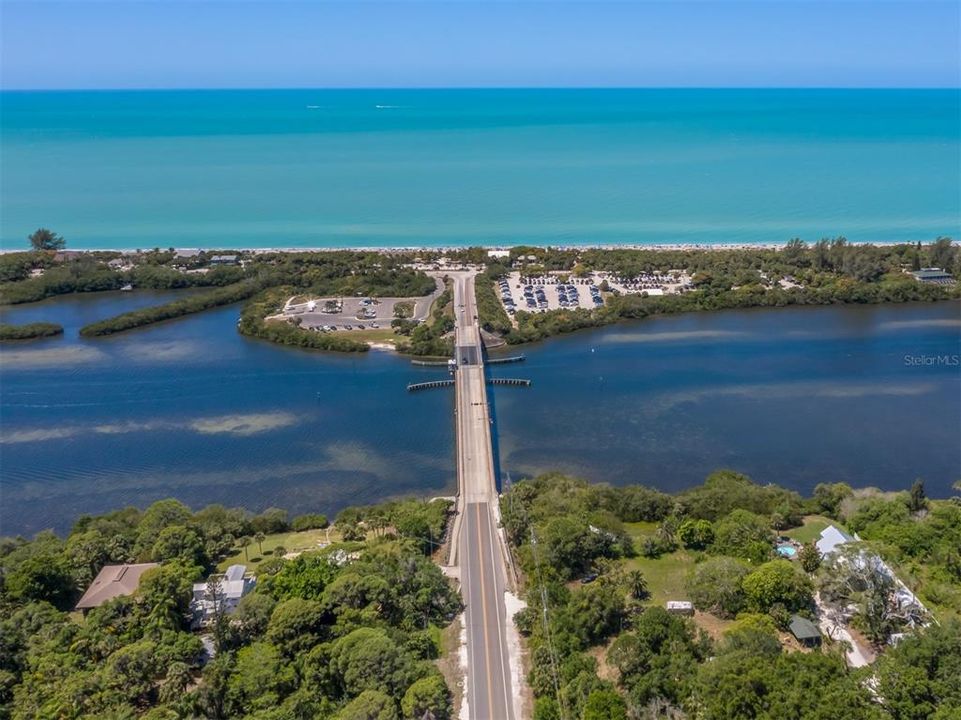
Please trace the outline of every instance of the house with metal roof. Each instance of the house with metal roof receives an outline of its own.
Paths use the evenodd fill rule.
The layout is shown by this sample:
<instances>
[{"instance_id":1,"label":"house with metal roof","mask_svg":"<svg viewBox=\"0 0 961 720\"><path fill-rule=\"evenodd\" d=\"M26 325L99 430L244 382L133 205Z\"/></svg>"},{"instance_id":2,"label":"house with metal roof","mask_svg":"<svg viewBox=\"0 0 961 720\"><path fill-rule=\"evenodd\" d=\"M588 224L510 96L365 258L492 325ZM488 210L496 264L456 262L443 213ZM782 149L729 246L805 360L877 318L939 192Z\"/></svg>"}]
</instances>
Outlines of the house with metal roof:
<instances>
[{"instance_id":1,"label":"house with metal roof","mask_svg":"<svg viewBox=\"0 0 961 720\"><path fill-rule=\"evenodd\" d=\"M219 613L231 614L235 611L241 599L255 587L256 577L247 574L245 565L231 565L223 575L213 575L204 582L193 584L193 597L191 603L192 627L201 627L210 621Z\"/></svg>"},{"instance_id":2,"label":"house with metal roof","mask_svg":"<svg viewBox=\"0 0 961 720\"><path fill-rule=\"evenodd\" d=\"M836 551L839 546L856 540L856 538L842 531L833 525L830 525L820 532L820 539L816 541L816 546L822 556L826 557Z\"/></svg>"},{"instance_id":3,"label":"house with metal roof","mask_svg":"<svg viewBox=\"0 0 961 720\"><path fill-rule=\"evenodd\" d=\"M159 563L141 563L139 564L106 565L99 572L76 605L76 609L86 612L118 597L131 595L138 589L141 577L148 570L159 567Z\"/></svg>"},{"instance_id":4,"label":"house with metal roof","mask_svg":"<svg viewBox=\"0 0 961 720\"><path fill-rule=\"evenodd\" d=\"M911 273L918 282L945 285L951 285L955 283L955 280L951 274L940 268L929 267L918 270Z\"/></svg>"},{"instance_id":5,"label":"house with metal roof","mask_svg":"<svg viewBox=\"0 0 961 720\"><path fill-rule=\"evenodd\" d=\"M820 645L822 639L821 632L812 621L799 615L793 615L789 625L789 629L793 636L803 645L810 647Z\"/></svg>"}]
</instances>

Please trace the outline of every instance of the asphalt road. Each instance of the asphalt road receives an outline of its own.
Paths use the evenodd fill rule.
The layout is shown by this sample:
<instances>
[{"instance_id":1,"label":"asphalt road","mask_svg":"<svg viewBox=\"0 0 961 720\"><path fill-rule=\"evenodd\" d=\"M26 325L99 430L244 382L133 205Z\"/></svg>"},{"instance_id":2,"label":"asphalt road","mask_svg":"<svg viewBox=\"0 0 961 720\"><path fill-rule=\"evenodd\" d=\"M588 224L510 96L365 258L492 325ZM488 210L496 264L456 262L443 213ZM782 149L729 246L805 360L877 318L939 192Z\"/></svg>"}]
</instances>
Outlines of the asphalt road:
<instances>
[{"instance_id":1,"label":"asphalt road","mask_svg":"<svg viewBox=\"0 0 961 720\"><path fill-rule=\"evenodd\" d=\"M505 625L508 620L504 603L504 575L490 510L489 503L468 503L465 507L463 530L462 590L467 607L466 615L468 646L468 693L469 717L480 720L508 720L514 718Z\"/></svg>"},{"instance_id":2,"label":"asphalt road","mask_svg":"<svg viewBox=\"0 0 961 720\"><path fill-rule=\"evenodd\" d=\"M474 281L473 274L454 275L455 333L457 367L456 374L456 417L457 463L462 512L458 553L461 569L462 591L465 600L468 650L467 693L469 716L472 720L514 720L506 631L508 621L504 600L506 568L491 510L497 500L491 439L491 427L479 327L475 318Z\"/></svg>"}]
</instances>

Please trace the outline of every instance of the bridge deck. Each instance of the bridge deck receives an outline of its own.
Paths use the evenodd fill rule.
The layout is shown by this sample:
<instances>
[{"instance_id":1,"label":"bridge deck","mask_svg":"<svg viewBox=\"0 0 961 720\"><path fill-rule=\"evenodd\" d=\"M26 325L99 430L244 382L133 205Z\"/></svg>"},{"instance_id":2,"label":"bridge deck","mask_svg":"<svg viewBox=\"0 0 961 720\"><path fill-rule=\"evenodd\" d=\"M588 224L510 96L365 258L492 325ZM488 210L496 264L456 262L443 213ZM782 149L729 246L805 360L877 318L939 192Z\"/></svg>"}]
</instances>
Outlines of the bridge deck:
<instances>
[{"instance_id":1,"label":"bridge deck","mask_svg":"<svg viewBox=\"0 0 961 720\"><path fill-rule=\"evenodd\" d=\"M456 418L457 462L461 518L458 542L458 561L461 567L462 593L465 599L468 649L467 699L471 720L514 720L513 696L510 679L506 612L504 600L507 573L493 512L498 500L494 470L490 415L487 397L483 351L476 316L473 275L455 276L454 287L456 354Z\"/></svg>"}]
</instances>

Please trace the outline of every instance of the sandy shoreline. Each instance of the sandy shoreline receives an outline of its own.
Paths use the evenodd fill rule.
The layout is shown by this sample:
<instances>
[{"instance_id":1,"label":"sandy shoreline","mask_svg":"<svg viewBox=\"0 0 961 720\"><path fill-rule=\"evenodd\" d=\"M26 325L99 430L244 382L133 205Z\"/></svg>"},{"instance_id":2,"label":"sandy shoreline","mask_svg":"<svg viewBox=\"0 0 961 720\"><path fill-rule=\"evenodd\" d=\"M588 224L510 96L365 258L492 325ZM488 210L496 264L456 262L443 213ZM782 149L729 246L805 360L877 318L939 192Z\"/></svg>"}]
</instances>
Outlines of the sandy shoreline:
<instances>
[{"instance_id":1,"label":"sandy shoreline","mask_svg":"<svg viewBox=\"0 0 961 720\"><path fill-rule=\"evenodd\" d=\"M640 244L567 244L534 245L521 243L513 245L407 246L280 247L264 247L248 248L224 246L213 246L205 248L189 247L172 247L176 251L194 251L219 252L224 251L247 252L257 254L276 253L337 252L341 251L391 253L400 252L453 252L477 247L491 251L505 251L516 247L549 248L556 250L607 250L706 251L723 251L760 249L773 250L785 248L786 242L756 243L672 243ZM933 241L929 239L906 241L848 241L848 245L859 246L873 245L878 246L911 245L918 243L929 244ZM139 248L66 248L70 252L112 252L124 254L136 254ZM0 254L25 252L28 248L0 248ZM140 247L141 253L153 249Z\"/></svg>"}]
</instances>

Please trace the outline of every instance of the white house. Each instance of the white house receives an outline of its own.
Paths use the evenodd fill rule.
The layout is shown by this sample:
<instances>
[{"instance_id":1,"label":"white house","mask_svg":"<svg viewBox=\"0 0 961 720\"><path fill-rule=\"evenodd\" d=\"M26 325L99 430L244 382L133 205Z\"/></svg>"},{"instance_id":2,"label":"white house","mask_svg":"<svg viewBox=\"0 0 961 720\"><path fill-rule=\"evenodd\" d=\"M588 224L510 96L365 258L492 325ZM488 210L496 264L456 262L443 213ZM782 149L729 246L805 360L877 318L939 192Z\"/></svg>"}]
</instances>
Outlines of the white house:
<instances>
[{"instance_id":1,"label":"white house","mask_svg":"<svg viewBox=\"0 0 961 720\"><path fill-rule=\"evenodd\" d=\"M254 576L246 574L246 566L237 564L230 566L222 576L212 576L205 582L193 584L193 598L191 602L192 622L193 627L199 627L210 621L217 614L218 609L228 614L235 611L241 598L247 594L254 588L256 581ZM212 578L217 581L212 593L210 587Z\"/></svg>"},{"instance_id":2,"label":"white house","mask_svg":"<svg viewBox=\"0 0 961 720\"><path fill-rule=\"evenodd\" d=\"M892 601L908 626L927 625L929 613L923 604L916 596L900 579L880 556L862 551L852 558L852 562L861 569L873 569L890 579L896 585ZM836 552L841 545L861 540L857 535L851 536L832 525L821 531L821 537L815 544L824 557Z\"/></svg>"},{"instance_id":3,"label":"white house","mask_svg":"<svg viewBox=\"0 0 961 720\"><path fill-rule=\"evenodd\" d=\"M827 556L836 551L837 547L846 543L854 541L855 538L840 530L833 525L830 525L821 531L820 538L816 543L817 548L823 556Z\"/></svg>"}]
</instances>

